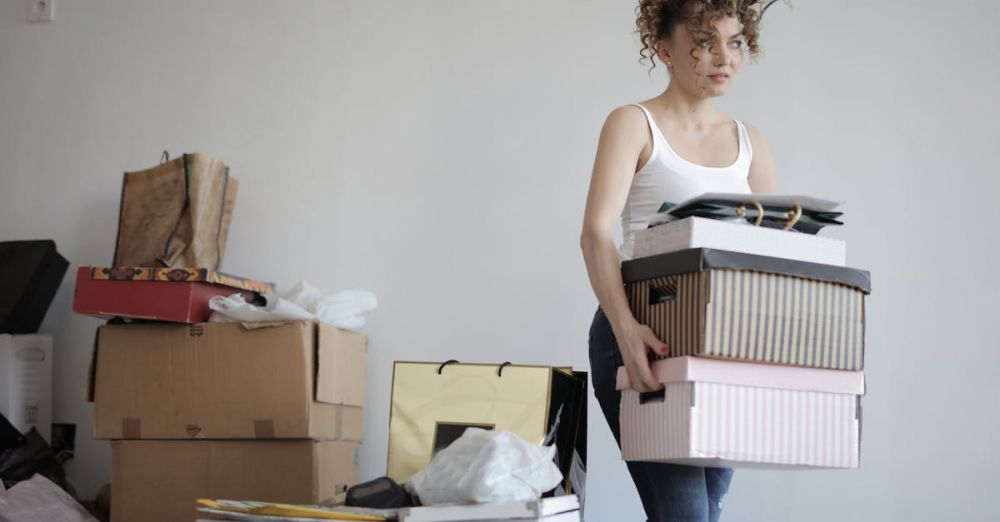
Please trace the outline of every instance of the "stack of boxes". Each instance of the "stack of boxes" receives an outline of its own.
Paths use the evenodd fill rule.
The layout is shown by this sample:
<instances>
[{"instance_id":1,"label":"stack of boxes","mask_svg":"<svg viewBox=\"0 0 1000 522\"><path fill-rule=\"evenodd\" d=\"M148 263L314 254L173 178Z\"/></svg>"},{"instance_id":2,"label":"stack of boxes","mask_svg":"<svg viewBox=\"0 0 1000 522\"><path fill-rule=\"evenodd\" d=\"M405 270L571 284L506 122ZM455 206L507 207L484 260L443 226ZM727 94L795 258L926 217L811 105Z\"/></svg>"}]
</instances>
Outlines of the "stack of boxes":
<instances>
[{"instance_id":1,"label":"stack of boxes","mask_svg":"<svg viewBox=\"0 0 1000 522\"><path fill-rule=\"evenodd\" d=\"M362 440L366 350L364 335L323 324L297 322L249 330L238 324L145 324L105 325L98 329L90 383L95 415L95 438L113 440L112 521L194 519L196 498L246 498L276 502L315 504L344 490L359 481L359 445Z\"/></svg>"},{"instance_id":2,"label":"stack of boxes","mask_svg":"<svg viewBox=\"0 0 1000 522\"><path fill-rule=\"evenodd\" d=\"M641 393L632 389L623 368L617 376L621 397L621 449L625 460L668 462L703 466L855 468L859 466L861 417L860 398L864 392L864 298L870 291L869 273L845 267L845 243L813 235L692 217L640 232L636 239L636 258L622 264L627 297L635 317L669 345L670 353L651 362L652 373L665 387L657 392Z\"/></svg>"},{"instance_id":3,"label":"stack of boxes","mask_svg":"<svg viewBox=\"0 0 1000 522\"><path fill-rule=\"evenodd\" d=\"M274 290L273 285L218 273L215 265L208 268L128 266L78 268L73 311L94 316L118 318L97 329L85 398L94 402L94 437L112 441L111 522L194 520L198 498L253 499L272 502L314 504L338 494L359 481L359 447L362 440L366 357L366 336L321 323L299 322L251 326L208 322L210 297L241 293L248 302ZM203 258L220 260L226 237L221 234L217 245L201 243ZM183 218L227 231L229 219L206 220L198 217ZM120 223L116 260L132 246ZM156 220L157 215L134 215L142 205L132 205L132 221ZM196 164L187 154L181 160L186 173ZM232 196L228 191L224 217L232 212ZM128 198L123 190L123 223ZM180 177L194 184L195 176ZM236 183L226 175L227 187Z\"/></svg>"}]
</instances>

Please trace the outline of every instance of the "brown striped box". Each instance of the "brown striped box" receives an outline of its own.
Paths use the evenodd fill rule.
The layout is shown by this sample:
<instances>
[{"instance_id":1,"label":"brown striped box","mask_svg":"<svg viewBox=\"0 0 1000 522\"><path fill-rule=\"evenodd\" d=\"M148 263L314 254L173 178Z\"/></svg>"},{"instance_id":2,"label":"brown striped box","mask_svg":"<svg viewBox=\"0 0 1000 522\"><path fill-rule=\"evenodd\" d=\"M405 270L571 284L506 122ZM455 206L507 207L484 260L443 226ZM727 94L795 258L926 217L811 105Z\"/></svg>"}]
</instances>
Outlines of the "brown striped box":
<instances>
[{"instance_id":1,"label":"brown striped box","mask_svg":"<svg viewBox=\"0 0 1000 522\"><path fill-rule=\"evenodd\" d=\"M669 358L688 355L843 370L861 370L863 366L865 311L864 297L870 292L870 274L863 270L704 248L698 248L628 261L622 264L623 279L631 310L638 321L649 326L670 348Z\"/></svg>"}]
</instances>

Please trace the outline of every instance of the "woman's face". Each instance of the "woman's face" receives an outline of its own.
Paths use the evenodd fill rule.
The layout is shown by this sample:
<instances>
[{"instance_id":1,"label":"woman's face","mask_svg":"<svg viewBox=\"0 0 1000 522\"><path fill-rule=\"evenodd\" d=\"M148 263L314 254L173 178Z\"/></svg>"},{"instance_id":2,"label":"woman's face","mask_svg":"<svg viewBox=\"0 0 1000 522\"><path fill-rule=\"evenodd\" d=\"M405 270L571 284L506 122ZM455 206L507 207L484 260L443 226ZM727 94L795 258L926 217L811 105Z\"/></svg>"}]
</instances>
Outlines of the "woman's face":
<instances>
[{"instance_id":1,"label":"woman's face","mask_svg":"<svg viewBox=\"0 0 1000 522\"><path fill-rule=\"evenodd\" d=\"M658 56L662 63L667 65L671 75L671 81L679 82L681 88L696 96L709 97L721 96L727 92L733 78L743 62L745 41L741 33L741 27L737 17L723 17L714 22L715 35L707 31L702 34L693 34L685 24L677 24L671 38L659 41Z\"/></svg>"}]
</instances>

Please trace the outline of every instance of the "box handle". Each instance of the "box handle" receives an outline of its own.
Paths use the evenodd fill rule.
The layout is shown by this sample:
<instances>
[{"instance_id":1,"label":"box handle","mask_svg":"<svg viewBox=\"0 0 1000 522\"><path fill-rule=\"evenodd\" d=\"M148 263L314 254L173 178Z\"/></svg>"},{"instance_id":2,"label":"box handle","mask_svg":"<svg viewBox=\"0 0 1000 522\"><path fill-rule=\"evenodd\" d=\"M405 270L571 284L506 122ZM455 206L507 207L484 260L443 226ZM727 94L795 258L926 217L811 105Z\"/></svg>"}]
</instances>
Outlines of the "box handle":
<instances>
[{"instance_id":1,"label":"box handle","mask_svg":"<svg viewBox=\"0 0 1000 522\"><path fill-rule=\"evenodd\" d=\"M677 284L673 278L662 285L656 286L651 286L649 289L649 306L653 306L669 302L673 302L677 299L678 293Z\"/></svg>"},{"instance_id":2,"label":"box handle","mask_svg":"<svg viewBox=\"0 0 1000 522\"><path fill-rule=\"evenodd\" d=\"M650 392L640 392L639 397L639 401L640 405L650 402L665 402L665 388L659 390Z\"/></svg>"}]
</instances>

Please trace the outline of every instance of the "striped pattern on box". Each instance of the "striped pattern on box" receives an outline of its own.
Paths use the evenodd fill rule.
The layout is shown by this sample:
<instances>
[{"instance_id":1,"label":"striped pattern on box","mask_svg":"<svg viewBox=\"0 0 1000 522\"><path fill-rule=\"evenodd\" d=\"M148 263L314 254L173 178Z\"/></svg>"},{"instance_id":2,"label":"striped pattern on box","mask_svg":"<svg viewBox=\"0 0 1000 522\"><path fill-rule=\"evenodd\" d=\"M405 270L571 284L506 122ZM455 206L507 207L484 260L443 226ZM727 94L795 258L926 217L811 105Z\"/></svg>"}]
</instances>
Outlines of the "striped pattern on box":
<instances>
[{"instance_id":1,"label":"striped pattern on box","mask_svg":"<svg viewBox=\"0 0 1000 522\"><path fill-rule=\"evenodd\" d=\"M639 404L639 392L623 389L621 408L621 449L624 460L669 462L696 465L776 468L793 467L853 468L859 467L860 415L857 395L754 387L702 382L678 382L666 384L664 400Z\"/></svg>"},{"instance_id":2,"label":"striped pattern on box","mask_svg":"<svg viewBox=\"0 0 1000 522\"><path fill-rule=\"evenodd\" d=\"M801 366L859 371L863 366L864 332L864 291L847 285L786 275L743 270L713 269L708 271L662 276L627 284L626 291L632 311L638 321L647 325L671 347L669 357L693 355Z\"/></svg>"}]
</instances>

